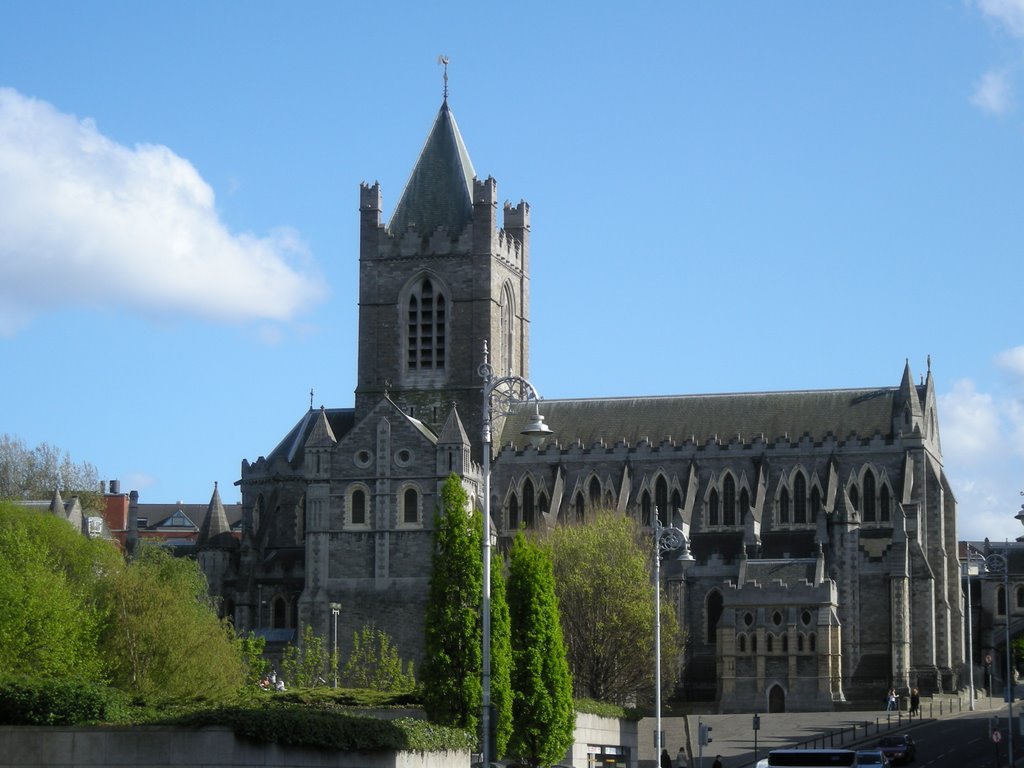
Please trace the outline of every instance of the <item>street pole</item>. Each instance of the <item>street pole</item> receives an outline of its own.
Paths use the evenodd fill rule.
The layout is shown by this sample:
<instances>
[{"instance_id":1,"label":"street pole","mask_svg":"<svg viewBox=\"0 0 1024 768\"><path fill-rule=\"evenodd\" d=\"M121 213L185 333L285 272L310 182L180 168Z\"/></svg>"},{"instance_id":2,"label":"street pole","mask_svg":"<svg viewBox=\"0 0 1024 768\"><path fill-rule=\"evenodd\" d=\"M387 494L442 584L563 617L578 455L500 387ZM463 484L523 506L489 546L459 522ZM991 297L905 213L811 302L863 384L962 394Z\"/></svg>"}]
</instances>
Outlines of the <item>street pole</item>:
<instances>
[{"instance_id":1,"label":"street pole","mask_svg":"<svg viewBox=\"0 0 1024 768\"><path fill-rule=\"evenodd\" d=\"M655 623L655 696L656 726L655 735L656 757L660 764L660 758L664 745L661 723L662 718L661 701L660 601L660 563L662 555L668 551L680 548L683 544L684 538L682 531L672 526L663 526L658 515L658 510L655 506L652 524L653 531L654 553Z\"/></svg>"},{"instance_id":2,"label":"street pole","mask_svg":"<svg viewBox=\"0 0 1024 768\"><path fill-rule=\"evenodd\" d=\"M545 425L539 410L540 395L530 382L523 377L511 375L495 378L488 357L488 345L484 341L483 362L477 370L483 380L482 435L482 472L483 514L482 559L483 563L482 606L482 635L481 760L484 768L490 768L493 747L490 737L491 713L491 528L490 492L492 416L512 415L518 406L532 402L538 406L534 417L521 434L528 436L537 447L553 431Z\"/></svg>"},{"instance_id":3,"label":"street pole","mask_svg":"<svg viewBox=\"0 0 1024 768\"><path fill-rule=\"evenodd\" d=\"M968 549L967 572L967 598L968 632L967 655L969 674L969 711L975 711L975 691L973 671L973 643L971 579L972 557L970 549Z\"/></svg>"},{"instance_id":4,"label":"street pole","mask_svg":"<svg viewBox=\"0 0 1024 768\"><path fill-rule=\"evenodd\" d=\"M997 574L1001 572L1003 581L1005 605L1006 676L1005 687L1008 706L1008 733L1007 744L1008 764L1012 767L1014 763L1013 748L1013 683L1012 650L1010 643L1010 612L1008 542L1006 542L1006 555L996 553L988 556L985 561L986 569L991 573Z\"/></svg>"},{"instance_id":5,"label":"street pole","mask_svg":"<svg viewBox=\"0 0 1024 768\"><path fill-rule=\"evenodd\" d=\"M333 660L332 664L334 673L333 678L333 686L336 690L338 686L338 668L339 664L338 653L338 620L340 609L337 604L332 604L331 608L333 623Z\"/></svg>"}]
</instances>

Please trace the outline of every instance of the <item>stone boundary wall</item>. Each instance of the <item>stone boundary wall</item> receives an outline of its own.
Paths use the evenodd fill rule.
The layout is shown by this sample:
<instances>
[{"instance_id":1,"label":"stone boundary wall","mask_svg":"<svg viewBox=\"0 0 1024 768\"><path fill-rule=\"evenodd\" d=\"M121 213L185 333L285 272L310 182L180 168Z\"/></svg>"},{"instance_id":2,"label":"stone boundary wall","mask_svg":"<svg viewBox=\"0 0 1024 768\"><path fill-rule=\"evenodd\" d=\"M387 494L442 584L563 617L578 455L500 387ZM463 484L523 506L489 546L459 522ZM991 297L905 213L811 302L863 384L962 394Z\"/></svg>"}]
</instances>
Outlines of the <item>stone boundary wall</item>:
<instances>
[{"instance_id":1,"label":"stone boundary wall","mask_svg":"<svg viewBox=\"0 0 1024 768\"><path fill-rule=\"evenodd\" d=\"M0 726L0 768L93 768L101 766L131 766L139 768L321 768L327 766L338 768L469 768L470 758L469 752L406 752L346 753L328 750L288 747L236 738L231 729L219 726L190 729L160 726L102 727Z\"/></svg>"}]
</instances>

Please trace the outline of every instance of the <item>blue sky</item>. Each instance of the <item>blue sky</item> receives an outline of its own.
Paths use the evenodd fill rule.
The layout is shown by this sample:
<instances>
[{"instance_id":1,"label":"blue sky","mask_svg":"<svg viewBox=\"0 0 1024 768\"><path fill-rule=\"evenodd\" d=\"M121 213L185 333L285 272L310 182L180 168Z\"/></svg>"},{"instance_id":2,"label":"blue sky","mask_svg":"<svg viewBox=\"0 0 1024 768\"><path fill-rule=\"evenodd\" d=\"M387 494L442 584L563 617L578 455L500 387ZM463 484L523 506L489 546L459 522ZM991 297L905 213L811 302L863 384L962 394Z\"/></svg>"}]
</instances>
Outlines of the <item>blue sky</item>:
<instances>
[{"instance_id":1,"label":"blue sky","mask_svg":"<svg viewBox=\"0 0 1024 768\"><path fill-rule=\"evenodd\" d=\"M59 446L149 502L206 502L218 480L224 501L236 501L240 461L268 453L311 404L349 408L355 387L358 184L380 180L387 218L396 203L442 100L441 52L450 57L450 102L478 174L496 177L501 198L529 201L532 214L532 381L546 398L896 386L907 358L916 377L931 363L939 397L944 459L959 501L959 538L1017 538L1024 480L1024 226L1024 0L592 3L521 3L8 2L0 9L0 433Z\"/></svg>"}]
</instances>

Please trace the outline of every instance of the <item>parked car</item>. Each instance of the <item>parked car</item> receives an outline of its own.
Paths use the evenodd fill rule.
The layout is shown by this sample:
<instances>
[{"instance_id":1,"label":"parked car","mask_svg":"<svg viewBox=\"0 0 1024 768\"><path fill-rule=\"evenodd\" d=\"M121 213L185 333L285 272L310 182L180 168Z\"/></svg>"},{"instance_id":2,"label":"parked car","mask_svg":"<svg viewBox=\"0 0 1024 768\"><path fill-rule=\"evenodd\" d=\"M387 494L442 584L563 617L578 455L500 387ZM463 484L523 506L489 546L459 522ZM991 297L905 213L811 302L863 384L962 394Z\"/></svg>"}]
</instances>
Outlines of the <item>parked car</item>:
<instances>
[{"instance_id":1,"label":"parked car","mask_svg":"<svg viewBox=\"0 0 1024 768\"><path fill-rule=\"evenodd\" d=\"M858 750L856 754L856 766L874 766L874 768L890 768L891 763L885 753L878 749L870 750Z\"/></svg>"},{"instance_id":2,"label":"parked car","mask_svg":"<svg viewBox=\"0 0 1024 768\"><path fill-rule=\"evenodd\" d=\"M881 739L877 746L888 758L892 764L905 764L916 760L916 746L912 737L907 734L899 734L901 735L886 736Z\"/></svg>"}]
</instances>

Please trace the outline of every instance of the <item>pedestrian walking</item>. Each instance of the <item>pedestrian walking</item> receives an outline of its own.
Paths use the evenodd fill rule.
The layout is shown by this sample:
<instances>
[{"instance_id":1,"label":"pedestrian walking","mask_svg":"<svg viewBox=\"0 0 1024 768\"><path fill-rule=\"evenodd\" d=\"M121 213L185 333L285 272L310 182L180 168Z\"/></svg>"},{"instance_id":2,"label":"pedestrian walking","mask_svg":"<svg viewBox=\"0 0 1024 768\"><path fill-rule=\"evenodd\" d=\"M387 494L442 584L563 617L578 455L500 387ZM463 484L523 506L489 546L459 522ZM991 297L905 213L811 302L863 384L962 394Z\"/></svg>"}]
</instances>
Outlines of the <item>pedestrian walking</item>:
<instances>
[{"instance_id":1,"label":"pedestrian walking","mask_svg":"<svg viewBox=\"0 0 1024 768\"><path fill-rule=\"evenodd\" d=\"M688 768L687 757L684 749L681 745L677 754L676 759L676 768Z\"/></svg>"},{"instance_id":2,"label":"pedestrian walking","mask_svg":"<svg viewBox=\"0 0 1024 768\"><path fill-rule=\"evenodd\" d=\"M670 756L666 748L663 748L661 752L660 761L660 768L673 768L672 761Z\"/></svg>"},{"instance_id":3,"label":"pedestrian walking","mask_svg":"<svg viewBox=\"0 0 1024 768\"><path fill-rule=\"evenodd\" d=\"M910 714L912 717L919 714L920 700L919 692L917 688L913 688L910 695Z\"/></svg>"},{"instance_id":4,"label":"pedestrian walking","mask_svg":"<svg viewBox=\"0 0 1024 768\"><path fill-rule=\"evenodd\" d=\"M897 710L897 701L898 695L895 688L890 688L890 689L887 695L886 704L886 712L895 711Z\"/></svg>"}]
</instances>

